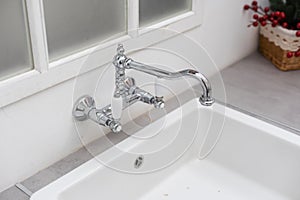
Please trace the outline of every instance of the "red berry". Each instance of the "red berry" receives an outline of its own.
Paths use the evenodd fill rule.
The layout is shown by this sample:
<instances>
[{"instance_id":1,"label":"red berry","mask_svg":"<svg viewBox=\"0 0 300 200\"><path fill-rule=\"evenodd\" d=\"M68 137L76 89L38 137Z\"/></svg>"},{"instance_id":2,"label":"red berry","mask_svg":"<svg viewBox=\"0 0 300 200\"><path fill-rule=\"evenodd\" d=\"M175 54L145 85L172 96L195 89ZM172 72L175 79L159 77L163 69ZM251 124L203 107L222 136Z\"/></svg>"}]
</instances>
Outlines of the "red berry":
<instances>
[{"instance_id":1,"label":"red berry","mask_svg":"<svg viewBox=\"0 0 300 200\"><path fill-rule=\"evenodd\" d=\"M297 25L297 29L300 29L300 22L298 22Z\"/></svg>"},{"instance_id":2,"label":"red berry","mask_svg":"<svg viewBox=\"0 0 300 200\"><path fill-rule=\"evenodd\" d=\"M244 10L249 10L250 8L250 6L246 4L245 6L244 4Z\"/></svg>"},{"instance_id":3,"label":"red berry","mask_svg":"<svg viewBox=\"0 0 300 200\"><path fill-rule=\"evenodd\" d=\"M259 17L258 21L259 19L259 22L265 21L263 17Z\"/></svg>"},{"instance_id":4,"label":"red berry","mask_svg":"<svg viewBox=\"0 0 300 200\"><path fill-rule=\"evenodd\" d=\"M287 55L288 58L292 58L294 54L293 52L288 52Z\"/></svg>"},{"instance_id":5,"label":"red berry","mask_svg":"<svg viewBox=\"0 0 300 200\"><path fill-rule=\"evenodd\" d=\"M282 12L276 11L275 14L276 17L280 17L281 13Z\"/></svg>"},{"instance_id":6,"label":"red berry","mask_svg":"<svg viewBox=\"0 0 300 200\"><path fill-rule=\"evenodd\" d=\"M267 13L271 10L270 9L269 7L265 7L264 9L265 13Z\"/></svg>"},{"instance_id":7,"label":"red berry","mask_svg":"<svg viewBox=\"0 0 300 200\"><path fill-rule=\"evenodd\" d=\"M272 27L276 27L278 25L278 21L277 20L273 20L272 25Z\"/></svg>"},{"instance_id":8,"label":"red berry","mask_svg":"<svg viewBox=\"0 0 300 200\"><path fill-rule=\"evenodd\" d=\"M275 13L273 11L270 15L270 17L274 17L275 15Z\"/></svg>"},{"instance_id":9,"label":"red berry","mask_svg":"<svg viewBox=\"0 0 300 200\"><path fill-rule=\"evenodd\" d=\"M252 9L253 11L257 12L258 10L258 6L253 6Z\"/></svg>"},{"instance_id":10,"label":"red berry","mask_svg":"<svg viewBox=\"0 0 300 200\"><path fill-rule=\"evenodd\" d=\"M259 25L257 21L256 21L251 24L255 27L257 27Z\"/></svg>"},{"instance_id":11,"label":"red berry","mask_svg":"<svg viewBox=\"0 0 300 200\"><path fill-rule=\"evenodd\" d=\"M297 37L300 37L300 31L297 31L296 34Z\"/></svg>"},{"instance_id":12,"label":"red berry","mask_svg":"<svg viewBox=\"0 0 300 200\"><path fill-rule=\"evenodd\" d=\"M280 16L283 20L284 19L286 18L286 14L283 12L281 12Z\"/></svg>"},{"instance_id":13,"label":"red berry","mask_svg":"<svg viewBox=\"0 0 300 200\"><path fill-rule=\"evenodd\" d=\"M252 5L255 6L259 5L258 4L258 2L256 1L252 1Z\"/></svg>"},{"instance_id":14,"label":"red berry","mask_svg":"<svg viewBox=\"0 0 300 200\"><path fill-rule=\"evenodd\" d=\"M300 57L300 51L299 49L296 53L295 51L295 57Z\"/></svg>"},{"instance_id":15,"label":"red berry","mask_svg":"<svg viewBox=\"0 0 300 200\"><path fill-rule=\"evenodd\" d=\"M263 27L267 25L267 22L265 21L261 21L261 24Z\"/></svg>"},{"instance_id":16,"label":"red berry","mask_svg":"<svg viewBox=\"0 0 300 200\"><path fill-rule=\"evenodd\" d=\"M282 23L282 27L285 28L289 27L288 26L288 24L289 23L286 22Z\"/></svg>"},{"instance_id":17,"label":"red berry","mask_svg":"<svg viewBox=\"0 0 300 200\"><path fill-rule=\"evenodd\" d=\"M257 20L258 18L259 20L259 17L256 13L255 15L254 13L253 18Z\"/></svg>"},{"instance_id":18,"label":"red berry","mask_svg":"<svg viewBox=\"0 0 300 200\"><path fill-rule=\"evenodd\" d=\"M268 19L268 15L264 15L263 17L265 21L266 20Z\"/></svg>"},{"instance_id":19,"label":"red berry","mask_svg":"<svg viewBox=\"0 0 300 200\"><path fill-rule=\"evenodd\" d=\"M269 20L272 22L273 20L274 22L274 18L272 16Z\"/></svg>"}]
</instances>

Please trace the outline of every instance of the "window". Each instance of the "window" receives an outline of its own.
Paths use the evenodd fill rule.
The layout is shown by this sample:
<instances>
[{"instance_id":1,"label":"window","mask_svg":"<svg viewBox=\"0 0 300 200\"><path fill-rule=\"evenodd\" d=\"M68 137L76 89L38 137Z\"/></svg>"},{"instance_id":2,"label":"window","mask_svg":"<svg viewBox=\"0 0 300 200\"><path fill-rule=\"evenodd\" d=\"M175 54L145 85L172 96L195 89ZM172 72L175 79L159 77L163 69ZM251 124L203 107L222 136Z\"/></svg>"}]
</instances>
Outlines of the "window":
<instances>
[{"instance_id":1,"label":"window","mask_svg":"<svg viewBox=\"0 0 300 200\"><path fill-rule=\"evenodd\" d=\"M0 33L1 33L0 42L0 80L31 70L33 68L32 63L30 48L28 31L27 22L27 17L25 3L23 0L2 0L0 3L0 24L1 28Z\"/></svg>"},{"instance_id":2,"label":"window","mask_svg":"<svg viewBox=\"0 0 300 200\"><path fill-rule=\"evenodd\" d=\"M77 76L78 72L83 73L96 68L110 61L114 53L117 43L132 43L139 39L134 45L145 47L174 36L169 34L160 34L158 28L167 27L177 33L184 32L201 24L201 4L202 0L1 0L0 5L0 23L1 27L0 50L0 107L4 106ZM84 72L80 72L81 64L91 54L95 57Z\"/></svg>"},{"instance_id":3,"label":"window","mask_svg":"<svg viewBox=\"0 0 300 200\"><path fill-rule=\"evenodd\" d=\"M104 40L113 39L126 34L126 0L97 0L99 1L91 0L44 0L45 23L46 27L49 54L50 60L58 59L67 55L81 50L94 45Z\"/></svg>"},{"instance_id":4,"label":"window","mask_svg":"<svg viewBox=\"0 0 300 200\"><path fill-rule=\"evenodd\" d=\"M143 26L155 23L174 16L190 11L192 7L192 1L190 0L140 0L139 3L139 14L140 26Z\"/></svg>"}]
</instances>

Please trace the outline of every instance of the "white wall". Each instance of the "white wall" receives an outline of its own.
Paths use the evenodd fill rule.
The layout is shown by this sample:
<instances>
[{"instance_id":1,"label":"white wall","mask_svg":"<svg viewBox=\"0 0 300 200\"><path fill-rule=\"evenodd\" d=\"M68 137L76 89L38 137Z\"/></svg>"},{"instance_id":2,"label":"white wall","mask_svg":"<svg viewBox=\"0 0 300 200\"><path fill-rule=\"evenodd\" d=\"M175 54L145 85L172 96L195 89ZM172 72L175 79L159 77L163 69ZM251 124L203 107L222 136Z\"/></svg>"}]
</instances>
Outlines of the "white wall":
<instances>
[{"instance_id":1,"label":"white wall","mask_svg":"<svg viewBox=\"0 0 300 200\"><path fill-rule=\"evenodd\" d=\"M81 147L80 141L76 132L71 114L72 104L73 88L74 80L70 80L6 107L0 109L1 136L0 143L0 191L1 191L30 176L42 169L61 159ZM245 1L227 0L205 0L204 11L205 11L204 22L202 26L196 29L190 31L186 34L196 42L203 45L217 64L219 68L224 68L248 55L257 48L257 30L246 28L249 18L249 14L243 14L242 8ZM85 79L91 79L103 69L99 69L85 75ZM92 124L87 123L84 127L93 131Z\"/></svg>"}]
</instances>

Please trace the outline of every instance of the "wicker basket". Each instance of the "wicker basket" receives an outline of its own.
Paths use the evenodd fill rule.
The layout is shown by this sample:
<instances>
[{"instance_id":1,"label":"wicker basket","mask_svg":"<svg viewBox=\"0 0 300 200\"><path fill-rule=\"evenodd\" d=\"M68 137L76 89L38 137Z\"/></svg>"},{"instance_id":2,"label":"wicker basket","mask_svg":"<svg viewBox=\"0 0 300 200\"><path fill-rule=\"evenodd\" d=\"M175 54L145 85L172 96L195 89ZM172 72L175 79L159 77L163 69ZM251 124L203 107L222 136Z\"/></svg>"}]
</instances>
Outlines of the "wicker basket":
<instances>
[{"instance_id":1,"label":"wicker basket","mask_svg":"<svg viewBox=\"0 0 300 200\"><path fill-rule=\"evenodd\" d=\"M293 51L293 52L298 50L300 46L300 38L296 37L295 31L287 30L280 27L273 28L269 25L265 26L266 27L261 27L260 32L260 44L259 51L279 69L283 71L293 70L300 69L300 57L296 57L288 58L287 55L288 52Z\"/></svg>"}]
</instances>

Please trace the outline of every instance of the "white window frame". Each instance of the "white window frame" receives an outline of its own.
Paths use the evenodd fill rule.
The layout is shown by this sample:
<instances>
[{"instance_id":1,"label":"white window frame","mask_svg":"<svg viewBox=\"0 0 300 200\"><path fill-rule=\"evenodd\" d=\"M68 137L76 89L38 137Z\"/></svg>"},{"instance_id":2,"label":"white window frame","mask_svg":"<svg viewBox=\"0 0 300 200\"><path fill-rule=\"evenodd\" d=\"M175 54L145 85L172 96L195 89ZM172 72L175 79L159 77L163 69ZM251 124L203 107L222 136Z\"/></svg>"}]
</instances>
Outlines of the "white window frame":
<instances>
[{"instance_id":1,"label":"white window frame","mask_svg":"<svg viewBox=\"0 0 300 200\"><path fill-rule=\"evenodd\" d=\"M26 2L28 16L30 35L34 65L34 69L28 72L7 79L0 82L0 108L8 105L58 84L78 76L81 65L90 54L96 58L89 67L79 73L84 73L102 66L111 61L113 55L115 54L116 44L121 42L126 43L133 39L139 38L139 45L146 47L167 39L175 35L197 27L202 24L203 6L203 0L192 0L192 10L185 13L160 22L145 28L139 29L139 0L127 0L128 16L128 34L119 38L103 43L101 43L95 46L52 62L49 61L45 23L44 19L43 0L25 0ZM156 29L165 28L172 30L163 36Z\"/></svg>"}]
</instances>

